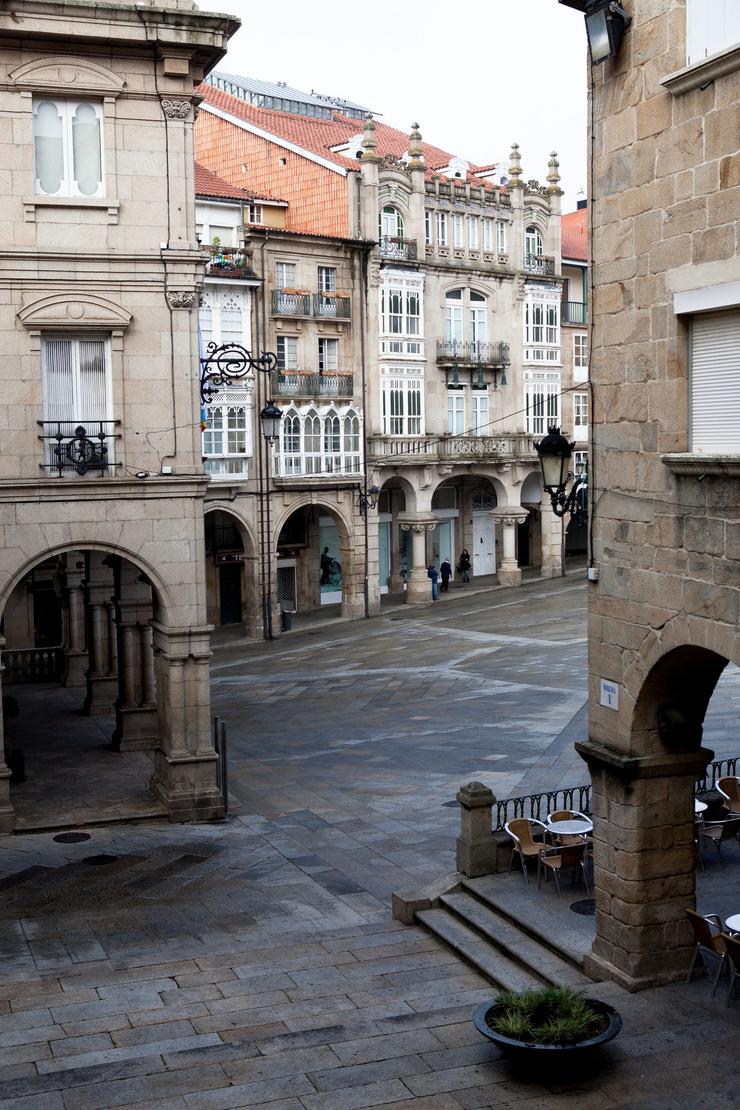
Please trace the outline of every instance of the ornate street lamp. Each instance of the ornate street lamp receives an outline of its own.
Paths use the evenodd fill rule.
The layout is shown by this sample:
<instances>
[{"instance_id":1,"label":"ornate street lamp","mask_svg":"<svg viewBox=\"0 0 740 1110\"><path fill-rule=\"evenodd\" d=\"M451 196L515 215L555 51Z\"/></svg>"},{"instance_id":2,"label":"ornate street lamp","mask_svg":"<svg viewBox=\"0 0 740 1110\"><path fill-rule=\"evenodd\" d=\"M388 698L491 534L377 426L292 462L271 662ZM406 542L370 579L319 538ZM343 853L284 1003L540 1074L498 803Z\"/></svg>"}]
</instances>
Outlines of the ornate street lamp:
<instances>
[{"instance_id":1,"label":"ornate street lamp","mask_svg":"<svg viewBox=\"0 0 740 1110\"><path fill-rule=\"evenodd\" d=\"M562 4L572 7L584 14L592 64L598 64L618 55L626 28L631 24L631 18L616 0L558 0Z\"/></svg>"},{"instance_id":2,"label":"ornate street lamp","mask_svg":"<svg viewBox=\"0 0 740 1110\"><path fill-rule=\"evenodd\" d=\"M584 521L587 509L586 496L587 478L586 474L574 474L570 468L572 453L575 443L570 443L561 433L560 428L551 426L546 437L534 446L539 456L544 489L550 496L553 511L557 517L562 517L569 512L577 522ZM567 480L573 478L573 485L566 495Z\"/></svg>"},{"instance_id":3,"label":"ornate street lamp","mask_svg":"<svg viewBox=\"0 0 740 1110\"><path fill-rule=\"evenodd\" d=\"M375 509L380 491L380 487L373 485L369 487L366 494L361 487L358 487L358 507L361 515L365 516L369 510Z\"/></svg>"},{"instance_id":4,"label":"ornate street lamp","mask_svg":"<svg viewBox=\"0 0 740 1110\"><path fill-rule=\"evenodd\" d=\"M263 437L271 446L279 436L280 428L280 422L282 418L282 411L271 398L260 412L260 420Z\"/></svg>"}]
</instances>

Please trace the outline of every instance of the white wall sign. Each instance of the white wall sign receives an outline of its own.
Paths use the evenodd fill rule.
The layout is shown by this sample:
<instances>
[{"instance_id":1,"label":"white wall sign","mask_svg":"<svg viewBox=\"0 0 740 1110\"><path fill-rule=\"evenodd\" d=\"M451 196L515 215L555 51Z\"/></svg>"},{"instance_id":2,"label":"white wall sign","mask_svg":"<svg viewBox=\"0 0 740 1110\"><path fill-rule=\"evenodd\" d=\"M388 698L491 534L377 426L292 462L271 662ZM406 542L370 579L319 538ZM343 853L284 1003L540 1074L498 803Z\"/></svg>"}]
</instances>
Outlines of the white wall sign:
<instances>
[{"instance_id":1,"label":"white wall sign","mask_svg":"<svg viewBox=\"0 0 740 1110\"><path fill-rule=\"evenodd\" d=\"M600 679L600 704L617 712L619 701L619 688L617 684L608 680Z\"/></svg>"}]
</instances>

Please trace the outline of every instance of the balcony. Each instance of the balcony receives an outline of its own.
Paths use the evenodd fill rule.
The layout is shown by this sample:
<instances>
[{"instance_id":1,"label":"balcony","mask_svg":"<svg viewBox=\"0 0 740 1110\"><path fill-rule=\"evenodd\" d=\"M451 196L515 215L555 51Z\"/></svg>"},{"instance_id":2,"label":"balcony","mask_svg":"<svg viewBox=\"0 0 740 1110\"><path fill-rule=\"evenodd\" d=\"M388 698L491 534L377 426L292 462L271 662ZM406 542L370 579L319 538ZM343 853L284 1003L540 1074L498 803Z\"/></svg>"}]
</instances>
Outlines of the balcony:
<instances>
[{"instance_id":1,"label":"balcony","mask_svg":"<svg viewBox=\"0 0 740 1110\"><path fill-rule=\"evenodd\" d=\"M502 342L484 342L453 340L438 340L436 358L438 363L454 363L467 366L481 366L502 367L510 365L510 351L509 344Z\"/></svg>"},{"instance_id":2,"label":"balcony","mask_svg":"<svg viewBox=\"0 0 740 1110\"><path fill-rule=\"evenodd\" d=\"M481 461L511 461L515 459L529 459L535 457L534 446L535 437L524 434L512 434L499 436L474 436L404 437L376 436L368 440L368 458L378 462L404 463L417 466L421 463L467 461L472 458Z\"/></svg>"},{"instance_id":3,"label":"balcony","mask_svg":"<svg viewBox=\"0 0 740 1110\"><path fill-rule=\"evenodd\" d=\"M353 394L353 374L336 372L318 373L309 373L287 369L273 371L271 375L271 390L274 397L332 397L351 398Z\"/></svg>"},{"instance_id":4,"label":"balcony","mask_svg":"<svg viewBox=\"0 0 740 1110\"><path fill-rule=\"evenodd\" d=\"M571 324L587 326L588 322L588 303L576 301L563 301L561 311L561 322L564 324Z\"/></svg>"},{"instance_id":5,"label":"balcony","mask_svg":"<svg viewBox=\"0 0 740 1110\"><path fill-rule=\"evenodd\" d=\"M394 236L381 236L379 242L379 249L382 257L402 261L415 261L417 258L417 245L415 240L409 240L402 237Z\"/></svg>"},{"instance_id":6,"label":"balcony","mask_svg":"<svg viewBox=\"0 0 740 1110\"><path fill-rule=\"evenodd\" d=\"M345 294L322 292L313 296L313 313L315 317L343 320L350 320L351 301L349 296Z\"/></svg>"},{"instance_id":7,"label":"balcony","mask_svg":"<svg viewBox=\"0 0 740 1110\"><path fill-rule=\"evenodd\" d=\"M251 266L250 259L241 248L209 246L210 259L206 263L206 277L217 277L229 280L254 280L256 276Z\"/></svg>"},{"instance_id":8,"label":"balcony","mask_svg":"<svg viewBox=\"0 0 740 1110\"><path fill-rule=\"evenodd\" d=\"M535 255L529 254L524 256L524 269L527 273L534 274L541 276L554 276L555 272L555 262L554 258L541 255Z\"/></svg>"},{"instance_id":9,"label":"balcony","mask_svg":"<svg viewBox=\"0 0 740 1110\"><path fill-rule=\"evenodd\" d=\"M362 473L361 456L358 452L343 453L339 451L313 454L286 454L277 450L273 456L273 479L283 481L293 478L335 478L339 476L357 476Z\"/></svg>"},{"instance_id":10,"label":"balcony","mask_svg":"<svg viewBox=\"0 0 740 1110\"><path fill-rule=\"evenodd\" d=\"M310 292L298 290L277 289L272 292L272 315L288 317L310 317L312 313L312 298Z\"/></svg>"},{"instance_id":11,"label":"balcony","mask_svg":"<svg viewBox=\"0 0 740 1110\"><path fill-rule=\"evenodd\" d=\"M114 466L113 455L114 441L120 436L114 431L120 421L88 421L84 424L74 421L39 421L39 426L42 430L40 436L44 444L44 461L40 465L43 470L51 472L56 471L56 477L63 477L65 473L74 472L80 477L92 472L103 476Z\"/></svg>"}]
</instances>

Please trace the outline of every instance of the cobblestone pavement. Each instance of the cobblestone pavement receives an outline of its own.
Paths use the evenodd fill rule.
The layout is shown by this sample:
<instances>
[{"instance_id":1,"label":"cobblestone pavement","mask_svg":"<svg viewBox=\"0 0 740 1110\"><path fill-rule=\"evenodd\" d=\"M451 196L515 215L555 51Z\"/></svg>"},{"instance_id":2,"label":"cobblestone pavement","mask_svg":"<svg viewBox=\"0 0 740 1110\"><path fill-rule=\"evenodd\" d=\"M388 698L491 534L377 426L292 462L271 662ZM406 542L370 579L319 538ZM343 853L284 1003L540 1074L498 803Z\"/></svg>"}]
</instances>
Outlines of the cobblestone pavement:
<instances>
[{"instance_id":1,"label":"cobblestone pavement","mask_svg":"<svg viewBox=\"0 0 740 1110\"><path fill-rule=\"evenodd\" d=\"M210 1110L247 1106L276 1110L357 1110L413 1104L417 1110L526 1106L532 1110L603 1107L735 1107L737 1009L711 998L706 980L629 997L612 984L594 986L594 994L617 1003L626 1025L596 1075L580 1069L564 1078L517 1075L476 1032L469 1017L492 988L424 932L389 920L389 891L450 868L457 810L444 805L464 779L483 778L500 794L523 789L543 773L537 758L548 760L554 782L581 772L569 749L584 697L583 587L569 580L462 599L416 614L392 614L365 624L339 625L269 645L223 648L214 662L215 705L229 723L235 813L223 824L183 827L158 823L91 829L84 843L58 843L50 834L22 835L0 842L0 1110ZM729 720L738 687L733 675L718 695L719 721Z\"/></svg>"}]
</instances>

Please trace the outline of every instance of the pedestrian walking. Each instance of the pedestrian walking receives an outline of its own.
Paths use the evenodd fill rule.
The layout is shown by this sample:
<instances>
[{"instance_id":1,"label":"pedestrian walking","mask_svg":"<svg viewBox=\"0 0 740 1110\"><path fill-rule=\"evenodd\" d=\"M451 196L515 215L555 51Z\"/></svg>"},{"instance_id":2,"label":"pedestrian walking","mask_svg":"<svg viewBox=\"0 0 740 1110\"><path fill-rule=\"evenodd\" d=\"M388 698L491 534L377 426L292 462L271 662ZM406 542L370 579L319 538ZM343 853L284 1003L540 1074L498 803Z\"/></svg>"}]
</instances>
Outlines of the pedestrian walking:
<instances>
[{"instance_id":1,"label":"pedestrian walking","mask_svg":"<svg viewBox=\"0 0 740 1110\"><path fill-rule=\"evenodd\" d=\"M469 583L469 575L471 562L469 553L467 549L464 548L460 556L459 565L463 583Z\"/></svg>"},{"instance_id":2,"label":"pedestrian walking","mask_svg":"<svg viewBox=\"0 0 740 1110\"><path fill-rule=\"evenodd\" d=\"M438 591L438 581L439 573L434 565L435 564L429 564L427 573L429 578L431 579L432 601L435 602L439 600Z\"/></svg>"},{"instance_id":3,"label":"pedestrian walking","mask_svg":"<svg viewBox=\"0 0 740 1110\"><path fill-rule=\"evenodd\" d=\"M449 581L452 574L452 567L448 557L445 557L444 561L440 564L441 592L448 592L449 586Z\"/></svg>"}]
</instances>

